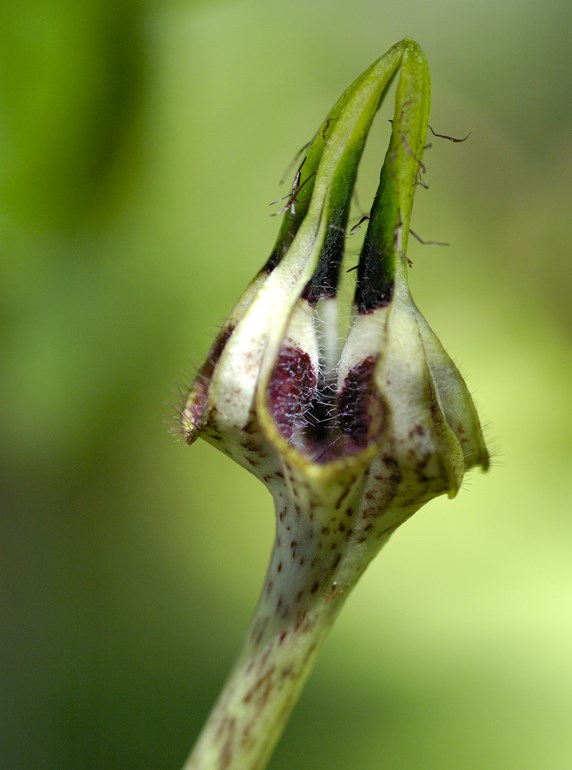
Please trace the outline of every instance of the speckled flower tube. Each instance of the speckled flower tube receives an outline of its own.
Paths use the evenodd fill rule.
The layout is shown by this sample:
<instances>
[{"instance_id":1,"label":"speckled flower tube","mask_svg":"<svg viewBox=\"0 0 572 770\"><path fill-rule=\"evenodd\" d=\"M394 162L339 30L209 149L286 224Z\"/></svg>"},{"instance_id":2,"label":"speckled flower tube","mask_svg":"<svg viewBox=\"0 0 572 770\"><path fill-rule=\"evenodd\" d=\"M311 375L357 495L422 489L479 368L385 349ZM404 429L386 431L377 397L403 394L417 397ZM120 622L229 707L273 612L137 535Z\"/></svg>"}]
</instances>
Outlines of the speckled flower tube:
<instances>
[{"instance_id":1,"label":"speckled flower tube","mask_svg":"<svg viewBox=\"0 0 572 770\"><path fill-rule=\"evenodd\" d=\"M244 647L185 767L189 770L257 770L264 767L295 703L324 640L351 589L389 536L427 501L442 493L454 497L468 468L489 465L476 410L460 374L411 298L408 283L407 245L414 192L423 166L430 98L430 78L425 56L414 41L406 39L392 47L351 85L335 105L308 145L284 204L282 225L268 261L236 305L190 390L182 413L182 430L189 444L200 436L240 463L270 488L276 507L276 533L270 564ZM391 135L358 264L349 321L340 342L339 285L351 201L360 157L375 114L396 74L398 78Z\"/></svg>"}]
</instances>

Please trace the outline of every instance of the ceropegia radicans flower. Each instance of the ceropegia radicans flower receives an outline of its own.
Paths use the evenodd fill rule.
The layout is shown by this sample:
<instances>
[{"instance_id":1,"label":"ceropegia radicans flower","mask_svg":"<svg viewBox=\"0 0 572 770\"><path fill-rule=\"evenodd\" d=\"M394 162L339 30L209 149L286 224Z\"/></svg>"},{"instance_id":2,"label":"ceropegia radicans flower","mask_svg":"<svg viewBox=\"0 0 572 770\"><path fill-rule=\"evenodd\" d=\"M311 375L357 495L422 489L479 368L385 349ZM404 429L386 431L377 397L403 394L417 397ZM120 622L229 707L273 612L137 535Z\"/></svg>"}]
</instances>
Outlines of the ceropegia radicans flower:
<instances>
[{"instance_id":1,"label":"ceropegia radicans flower","mask_svg":"<svg viewBox=\"0 0 572 770\"><path fill-rule=\"evenodd\" d=\"M488 457L473 401L460 374L411 297L408 285L407 245L414 193L422 171L430 102L430 77L425 57L417 44L407 38L390 49L345 91L305 149L289 195L283 200L283 220L270 258L235 306L189 392L182 414L182 430L189 444L201 435L259 478L272 493L276 510L276 537L266 579L243 651L186 768L246 770L263 767L326 634L349 591L391 533L426 502L440 494L456 495L466 471L476 465L487 469ZM390 139L356 271L351 310L341 343L339 290L350 209L358 165L375 114L397 72L398 78Z\"/></svg>"}]
</instances>

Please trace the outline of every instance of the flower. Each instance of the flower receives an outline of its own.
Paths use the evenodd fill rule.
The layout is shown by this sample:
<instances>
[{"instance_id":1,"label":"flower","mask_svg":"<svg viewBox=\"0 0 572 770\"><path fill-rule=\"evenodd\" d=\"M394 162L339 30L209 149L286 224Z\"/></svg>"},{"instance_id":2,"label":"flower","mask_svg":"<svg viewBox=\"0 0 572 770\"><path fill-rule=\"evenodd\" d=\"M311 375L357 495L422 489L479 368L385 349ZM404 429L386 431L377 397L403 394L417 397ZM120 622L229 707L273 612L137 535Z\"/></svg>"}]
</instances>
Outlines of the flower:
<instances>
[{"instance_id":1,"label":"flower","mask_svg":"<svg viewBox=\"0 0 572 770\"><path fill-rule=\"evenodd\" d=\"M430 86L425 56L412 40L403 40L381 57L343 94L309 144L283 208L283 222L270 258L233 310L192 387L183 410L182 428L188 444L201 435L263 480L279 498L306 487L314 505L322 505L357 485L362 487L358 504L362 517L382 518L390 499L405 518L428 499L445 492L454 497L468 468L479 465L486 470L488 457L474 405L462 377L409 295L406 251L414 190L424 169L422 156L426 139ZM358 164L375 112L399 66L401 70L390 142L363 244L345 343L340 346L339 290L350 206ZM397 516L391 518L392 528L401 522Z\"/></svg>"},{"instance_id":2,"label":"flower","mask_svg":"<svg viewBox=\"0 0 572 770\"><path fill-rule=\"evenodd\" d=\"M237 303L196 378L182 409L182 431L189 444L201 435L266 483L275 500L277 533L268 572L243 651L185 770L221 767L262 768L311 667L320 646L350 590L389 535L427 501L443 493L455 496L467 469L488 466L488 457L475 407L463 379L413 301L408 286L407 243L415 188L425 169L422 160L428 123L430 84L426 59L415 42L404 39L374 63L340 98L307 147L282 210L284 215L277 240L266 264ZM346 234L358 164L375 114L396 73L400 71L389 147L385 157L356 272L343 270ZM353 298L344 305L348 280L354 281Z\"/></svg>"}]
</instances>

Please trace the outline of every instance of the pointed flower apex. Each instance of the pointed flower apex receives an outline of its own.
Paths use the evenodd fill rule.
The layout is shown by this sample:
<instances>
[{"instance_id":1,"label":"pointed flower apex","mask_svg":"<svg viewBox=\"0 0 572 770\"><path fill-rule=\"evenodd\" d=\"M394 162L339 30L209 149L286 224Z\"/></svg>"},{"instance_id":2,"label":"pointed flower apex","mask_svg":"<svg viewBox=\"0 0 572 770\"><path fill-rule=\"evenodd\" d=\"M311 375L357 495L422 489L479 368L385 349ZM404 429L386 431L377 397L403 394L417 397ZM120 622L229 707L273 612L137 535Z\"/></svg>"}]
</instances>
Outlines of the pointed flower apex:
<instances>
[{"instance_id":1,"label":"pointed flower apex","mask_svg":"<svg viewBox=\"0 0 572 770\"><path fill-rule=\"evenodd\" d=\"M304 491L324 508L346 493L363 512L393 510L391 530L426 501L442 493L456 495L465 472L475 466L488 467L488 456L473 401L459 372L409 295L406 251L414 192L422 174L430 103L430 75L424 54L415 42L405 38L374 63L341 96L305 150L288 196L283 201L283 220L270 258L236 305L198 375L183 408L182 429L188 444L201 435L263 480L276 494L304 498ZM356 271L342 269L350 209L358 165L374 117L395 74L399 73L390 138ZM340 301L340 286L350 279L355 283L347 308Z\"/></svg>"}]
</instances>

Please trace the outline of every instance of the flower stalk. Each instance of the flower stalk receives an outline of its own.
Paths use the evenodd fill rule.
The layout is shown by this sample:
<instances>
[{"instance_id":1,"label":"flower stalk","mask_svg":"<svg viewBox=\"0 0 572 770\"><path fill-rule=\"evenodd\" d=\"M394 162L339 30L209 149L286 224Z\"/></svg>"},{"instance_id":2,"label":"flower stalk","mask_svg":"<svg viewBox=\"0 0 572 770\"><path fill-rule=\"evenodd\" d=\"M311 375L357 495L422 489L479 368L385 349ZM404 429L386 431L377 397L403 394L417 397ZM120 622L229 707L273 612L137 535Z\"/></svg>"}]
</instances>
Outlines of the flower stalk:
<instances>
[{"instance_id":1,"label":"flower stalk","mask_svg":"<svg viewBox=\"0 0 572 770\"><path fill-rule=\"evenodd\" d=\"M276 535L269 568L242 652L184 770L259 770L265 766L339 609L371 560L395 530L427 501L440 494L456 495L466 471L475 466L488 467L488 457L474 405L460 374L411 298L408 285L407 241L416 185L425 170L423 163L430 103L430 77L425 57L417 44L407 38L394 46L358 78L339 99L308 145L285 203L279 235L267 263L236 305L192 386L182 410L182 430L189 444L201 435L259 478L272 493L276 512ZM341 343L338 298L348 220L359 160L376 111L398 73L392 130L357 269L349 326Z\"/></svg>"}]
</instances>

